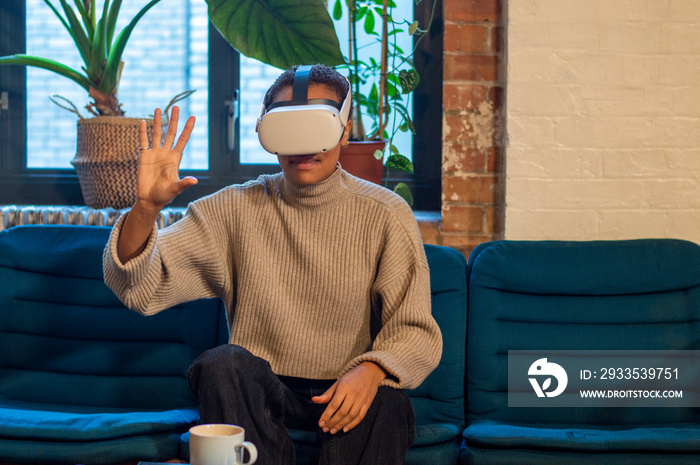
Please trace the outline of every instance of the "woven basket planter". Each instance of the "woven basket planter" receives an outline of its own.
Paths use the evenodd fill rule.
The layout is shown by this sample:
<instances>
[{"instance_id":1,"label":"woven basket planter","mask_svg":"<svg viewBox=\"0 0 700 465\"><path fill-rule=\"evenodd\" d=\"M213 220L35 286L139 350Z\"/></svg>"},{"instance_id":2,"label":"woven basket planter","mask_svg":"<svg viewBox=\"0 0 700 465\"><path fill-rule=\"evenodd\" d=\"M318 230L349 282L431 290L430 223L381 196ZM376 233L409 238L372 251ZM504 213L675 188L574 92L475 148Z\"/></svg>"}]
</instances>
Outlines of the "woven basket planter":
<instances>
[{"instance_id":1,"label":"woven basket planter","mask_svg":"<svg viewBox=\"0 0 700 465\"><path fill-rule=\"evenodd\" d=\"M133 118L100 116L94 118L78 120L77 129L77 154L71 162L77 172L85 204L93 208L110 208L120 209L132 206L137 198L137 177L139 157L139 125L142 118ZM146 119L148 127L149 146L152 140L153 123L152 119Z\"/></svg>"}]
</instances>

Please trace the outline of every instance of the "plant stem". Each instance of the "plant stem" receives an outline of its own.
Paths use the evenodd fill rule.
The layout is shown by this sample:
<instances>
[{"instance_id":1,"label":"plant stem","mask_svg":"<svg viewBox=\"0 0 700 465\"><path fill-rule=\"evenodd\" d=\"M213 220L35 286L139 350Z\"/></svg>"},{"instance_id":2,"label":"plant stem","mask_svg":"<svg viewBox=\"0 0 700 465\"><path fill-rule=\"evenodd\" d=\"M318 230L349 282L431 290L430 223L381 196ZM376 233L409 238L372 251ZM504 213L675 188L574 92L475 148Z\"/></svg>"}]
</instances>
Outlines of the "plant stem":
<instances>
[{"instance_id":1,"label":"plant stem","mask_svg":"<svg viewBox=\"0 0 700 465\"><path fill-rule=\"evenodd\" d=\"M375 135L375 139L381 139L388 122L388 117L384 115L384 110L385 100L388 96L387 93L387 71L388 49L388 13L387 0L383 0L382 5L382 28L381 51L381 66L378 115L379 115L379 126Z\"/></svg>"},{"instance_id":2,"label":"plant stem","mask_svg":"<svg viewBox=\"0 0 700 465\"><path fill-rule=\"evenodd\" d=\"M352 124L350 136L350 140L362 141L367 139L362 122L360 83L359 74L358 51L356 37L356 0L348 0L346 3L348 7L348 25L349 35L348 55L351 85L353 88L353 95L354 107L352 117Z\"/></svg>"}]
</instances>

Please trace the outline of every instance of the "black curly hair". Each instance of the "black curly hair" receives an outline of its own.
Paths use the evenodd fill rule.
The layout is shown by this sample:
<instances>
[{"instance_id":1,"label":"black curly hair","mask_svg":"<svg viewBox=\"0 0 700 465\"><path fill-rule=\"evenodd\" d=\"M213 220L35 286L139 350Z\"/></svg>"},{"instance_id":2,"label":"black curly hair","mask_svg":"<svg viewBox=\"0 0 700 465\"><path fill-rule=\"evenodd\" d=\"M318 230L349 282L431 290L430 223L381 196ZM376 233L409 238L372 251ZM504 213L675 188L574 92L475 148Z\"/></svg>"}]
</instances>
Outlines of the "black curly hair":
<instances>
[{"instance_id":1,"label":"black curly hair","mask_svg":"<svg viewBox=\"0 0 700 465\"><path fill-rule=\"evenodd\" d=\"M323 64L315 64L312 68L309 74L309 84L323 85L336 94L338 102L342 104L346 96L349 89L349 83L346 78L335 70ZM282 89L293 86L294 78L297 69L300 65L295 65L282 73L276 80L268 90L264 99L264 105L266 108L274 101L275 97ZM352 112L352 101L351 103L350 115Z\"/></svg>"}]
</instances>

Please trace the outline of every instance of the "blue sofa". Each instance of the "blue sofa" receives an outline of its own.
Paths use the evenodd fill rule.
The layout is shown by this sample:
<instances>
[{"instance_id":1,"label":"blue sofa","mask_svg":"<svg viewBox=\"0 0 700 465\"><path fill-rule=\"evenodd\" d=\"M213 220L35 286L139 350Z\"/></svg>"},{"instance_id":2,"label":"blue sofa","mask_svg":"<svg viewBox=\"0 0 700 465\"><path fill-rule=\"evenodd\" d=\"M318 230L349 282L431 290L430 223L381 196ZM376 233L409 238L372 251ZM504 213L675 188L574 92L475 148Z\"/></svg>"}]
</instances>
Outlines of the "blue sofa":
<instances>
[{"instance_id":1,"label":"blue sofa","mask_svg":"<svg viewBox=\"0 0 700 465\"><path fill-rule=\"evenodd\" d=\"M197 421L197 411L185 376L188 366L200 352L228 341L225 314L221 301L212 299L184 304L147 318L125 309L103 282L101 259L110 228L91 226L17 226L0 232L0 463L103 464L143 461L188 460L187 429ZM456 464L464 425L464 368L466 317L466 259L454 249L426 245L431 274L433 310L444 336L444 353L440 365L420 387L410 393L416 413L417 435L406 462L412 464ZM315 440L304 432L294 431L300 463L312 462Z\"/></svg>"},{"instance_id":2,"label":"blue sofa","mask_svg":"<svg viewBox=\"0 0 700 465\"><path fill-rule=\"evenodd\" d=\"M700 350L700 246L689 241L651 240L573 242L545 241L499 241L483 244L474 249L469 257L467 356L467 425L459 463L480 465L511 464L700 464L700 409L685 407L508 407L508 351L538 350L543 358L554 350Z\"/></svg>"},{"instance_id":3,"label":"blue sofa","mask_svg":"<svg viewBox=\"0 0 700 465\"><path fill-rule=\"evenodd\" d=\"M539 350L543 356L554 350L700 349L700 245L676 240L607 241L609 242L499 241L483 244L474 249L468 262L454 249L425 245L431 272L433 311L445 337L441 364L419 389L410 392L417 418L417 437L407 457L407 464L700 464L700 408L591 407L585 408L508 407L508 350ZM188 365L202 351L227 341L224 307L217 299L184 304L151 317L142 317L124 308L102 282L101 255L110 229L96 226L19 226L0 232L0 463L119 463L140 461L188 460L187 430L198 418L185 376ZM313 435L293 430L299 464L312 463L316 449Z\"/></svg>"}]
</instances>

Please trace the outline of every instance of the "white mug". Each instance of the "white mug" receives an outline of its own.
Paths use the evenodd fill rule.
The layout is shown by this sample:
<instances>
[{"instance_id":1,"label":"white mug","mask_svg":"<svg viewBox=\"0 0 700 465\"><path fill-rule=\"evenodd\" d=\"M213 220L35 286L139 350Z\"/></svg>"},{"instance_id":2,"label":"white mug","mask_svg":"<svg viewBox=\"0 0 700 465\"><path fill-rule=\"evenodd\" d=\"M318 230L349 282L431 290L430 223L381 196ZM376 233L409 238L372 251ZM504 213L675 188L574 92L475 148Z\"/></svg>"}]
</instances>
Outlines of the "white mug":
<instances>
[{"instance_id":1,"label":"white mug","mask_svg":"<svg viewBox=\"0 0 700 465\"><path fill-rule=\"evenodd\" d=\"M257 460L257 450L254 444L244 440L245 430L239 426L224 424L202 424L190 428L190 457L191 465L251 465ZM244 450L247 450L250 456L248 462L243 462Z\"/></svg>"}]
</instances>

